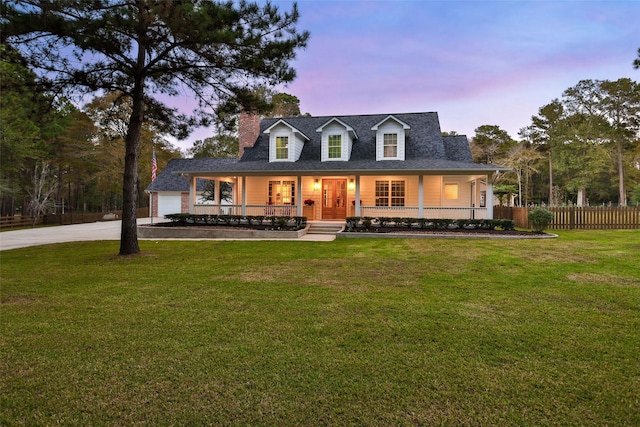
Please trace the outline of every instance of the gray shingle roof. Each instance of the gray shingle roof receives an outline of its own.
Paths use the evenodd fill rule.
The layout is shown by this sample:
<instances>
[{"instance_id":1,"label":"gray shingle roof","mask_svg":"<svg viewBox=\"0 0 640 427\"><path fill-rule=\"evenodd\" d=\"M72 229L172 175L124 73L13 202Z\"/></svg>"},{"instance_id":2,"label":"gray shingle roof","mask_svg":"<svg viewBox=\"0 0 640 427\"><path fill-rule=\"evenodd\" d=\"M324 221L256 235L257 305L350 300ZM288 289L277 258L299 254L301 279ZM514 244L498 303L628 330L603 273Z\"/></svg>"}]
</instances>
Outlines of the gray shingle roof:
<instances>
[{"instance_id":1,"label":"gray shingle roof","mask_svg":"<svg viewBox=\"0 0 640 427\"><path fill-rule=\"evenodd\" d=\"M361 174L381 172L390 173L479 173L484 171L507 170L503 167L473 163L467 137L463 135L443 137L441 131L437 113L433 112L391 114L396 118L410 126L405 142L405 161L396 160L376 161L375 142L375 133L370 129L390 114L280 118L262 119L260 127L260 134L254 146L245 150L242 159L213 159L209 158L187 159L174 159L161 171L156 180L148 187L146 191L188 191L188 182L178 174L182 173L220 175L232 175L286 172L327 174L352 172ZM353 144L350 161L321 162L321 134L316 130L335 117L353 128L358 138ZM263 132L279 120L284 121L301 132L309 138L305 143L299 160L295 162L277 162L269 163L269 136Z\"/></svg>"},{"instance_id":2,"label":"gray shingle roof","mask_svg":"<svg viewBox=\"0 0 640 427\"><path fill-rule=\"evenodd\" d=\"M189 183L188 179L175 172L179 171L183 171L192 167L205 168L223 168L231 164L237 163L238 159L213 159L207 158L185 159L182 158L178 159L171 159L167 165L159 172L155 180L146 189L146 191L189 191ZM202 191L207 180L196 178L196 191Z\"/></svg>"}]
</instances>

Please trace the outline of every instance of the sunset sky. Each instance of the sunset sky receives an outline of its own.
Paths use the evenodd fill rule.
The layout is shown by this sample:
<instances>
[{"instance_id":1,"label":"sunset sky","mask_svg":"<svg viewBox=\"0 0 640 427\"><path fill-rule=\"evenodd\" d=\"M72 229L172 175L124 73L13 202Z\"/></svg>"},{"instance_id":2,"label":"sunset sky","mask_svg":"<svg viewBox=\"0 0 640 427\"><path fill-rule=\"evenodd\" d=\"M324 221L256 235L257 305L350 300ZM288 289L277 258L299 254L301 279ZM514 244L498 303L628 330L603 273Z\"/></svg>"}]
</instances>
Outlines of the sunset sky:
<instances>
[{"instance_id":1,"label":"sunset sky","mask_svg":"<svg viewBox=\"0 0 640 427\"><path fill-rule=\"evenodd\" d=\"M528 125L538 109L584 79L616 80L625 76L640 81L640 70L633 70L632 63L640 46L640 1L395 1L301 0L298 4L301 16L298 28L312 32L308 47L299 53L293 64L297 71L297 79L282 91L299 97L302 112L314 115L338 115L437 111L444 131L454 131L473 137L475 128L484 124L498 125L516 139L519 129ZM211 135L201 130L179 145L188 147L192 141ZM291 1L272 1L283 10L291 10Z\"/></svg>"}]
</instances>

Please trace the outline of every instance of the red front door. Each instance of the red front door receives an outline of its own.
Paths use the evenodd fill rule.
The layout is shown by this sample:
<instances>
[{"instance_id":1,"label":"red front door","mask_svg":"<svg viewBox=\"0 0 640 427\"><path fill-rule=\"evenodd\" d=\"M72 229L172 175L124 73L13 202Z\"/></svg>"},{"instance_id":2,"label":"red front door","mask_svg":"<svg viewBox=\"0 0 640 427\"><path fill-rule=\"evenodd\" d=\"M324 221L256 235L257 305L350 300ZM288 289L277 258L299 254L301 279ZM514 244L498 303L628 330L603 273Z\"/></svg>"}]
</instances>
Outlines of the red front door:
<instances>
[{"instance_id":1,"label":"red front door","mask_svg":"<svg viewBox=\"0 0 640 427\"><path fill-rule=\"evenodd\" d=\"M322 214L322 219L328 220L335 219L346 219L346 207L347 187L347 183L346 179L323 179L322 182L323 199Z\"/></svg>"}]
</instances>

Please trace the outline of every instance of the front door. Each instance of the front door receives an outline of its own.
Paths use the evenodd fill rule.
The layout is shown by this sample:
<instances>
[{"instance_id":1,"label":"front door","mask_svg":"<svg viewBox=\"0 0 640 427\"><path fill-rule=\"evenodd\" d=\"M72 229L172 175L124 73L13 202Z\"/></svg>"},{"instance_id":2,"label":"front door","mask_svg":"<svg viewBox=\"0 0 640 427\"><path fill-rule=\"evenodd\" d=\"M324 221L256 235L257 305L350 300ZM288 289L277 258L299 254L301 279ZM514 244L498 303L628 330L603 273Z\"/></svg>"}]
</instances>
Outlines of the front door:
<instances>
[{"instance_id":1,"label":"front door","mask_svg":"<svg viewBox=\"0 0 640 427\"><path fill-rule=\"evenodd\" d=\"M323 194L322 219L328 220L335 219L346 219L346 207L347 187L347 183L346 179L323 179L322 182Z\"/></svg>"}]
</instances>

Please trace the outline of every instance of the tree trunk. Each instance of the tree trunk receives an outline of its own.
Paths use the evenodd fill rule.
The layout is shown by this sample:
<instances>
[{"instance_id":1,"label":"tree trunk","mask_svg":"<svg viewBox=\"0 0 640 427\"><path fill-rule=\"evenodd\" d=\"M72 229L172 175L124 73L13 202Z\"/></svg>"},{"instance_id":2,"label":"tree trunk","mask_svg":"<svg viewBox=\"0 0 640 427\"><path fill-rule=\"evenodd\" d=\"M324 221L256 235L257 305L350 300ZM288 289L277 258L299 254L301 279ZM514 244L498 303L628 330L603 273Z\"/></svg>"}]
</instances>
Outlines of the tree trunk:
<instances>
[{"instance_id":1,"label":"tree trunk","mask_svg":"<svg viewBox=\"0 0 640 427\"><path fill-rule=\"evenodd\" d=\"M577 206L585 206L586 202L586 189L584 188L580 188L579 190L578 188L577 201Z\"/></svg>"},{"instance_id":2,"label":"tree trunk","mask_svg":"<svg viewBox=\"0 0 640 427\"><path fill-rule=\"evenodd\" d=\"M618 142L617 147L617 161L619 181L619 206L627 206L626 194L624 184L624 169L623 154L623 150L622 143Z\"/></svg>"},{"instance_id":3,"label":"tree trunk","mask_svg":"<svg viewBox=\"0 0 640 427\"><path fill-rule=\"evenodd\" d=\"M548 200L549 206L553 206L554 202L553 191L553 170L552 163L551 148L549 151L549 198Z\"/></svg>"},{"instance_id":4,"label":"tree trunk","mask_svg":"<svg viewBox=\"0 0 640 427\"><path fill-rule=\"evenodd\" d=\"M136 80L133 94L132 103L132 111L125 140L125 157L123 189L122 225L121 230L120 255L125 255L138 254L140 251L137 236L137 200L138 196L137 191L137 172L138 166L137 149L141 133L144 112L143 81L142 76Z\"/></svg>"}]
</instances>

